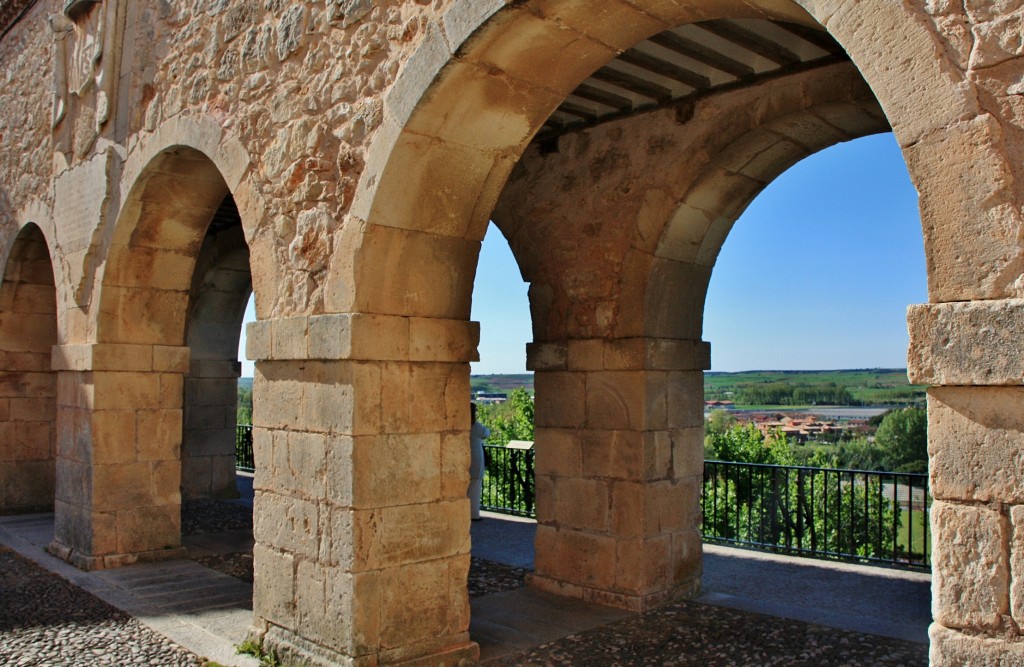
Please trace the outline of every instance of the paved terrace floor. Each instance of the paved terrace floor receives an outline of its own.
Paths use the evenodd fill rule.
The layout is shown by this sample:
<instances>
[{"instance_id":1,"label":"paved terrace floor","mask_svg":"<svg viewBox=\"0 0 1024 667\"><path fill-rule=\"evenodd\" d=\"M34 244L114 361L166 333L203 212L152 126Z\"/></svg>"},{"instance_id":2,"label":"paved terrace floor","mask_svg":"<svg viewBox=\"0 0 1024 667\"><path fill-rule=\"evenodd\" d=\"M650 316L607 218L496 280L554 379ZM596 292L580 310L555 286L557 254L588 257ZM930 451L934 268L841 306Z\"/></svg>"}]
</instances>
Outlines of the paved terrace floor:
<instances>
[{"instance_id":1,"label":"paved terrace floor","mask_svg":"<svg viewBox=\"0 0 1024 667\"><path fill-rule=\"evenodd\" d=\"M470 633L481 646L481 662L492 665L927 665L927 628L930 621L930 582L927 574L790 558L706 545L702 595L696 600L669 605L641 616L520 588L473 597ZM124 628L125 619L107 622L111 644L126 652L125 656L108 655L93 626L76 638L75 628L57 622L58 629L27 632L12 614L33 614L55 605L51 618L60 619L62 603L36 584L14 585L4 573L11 563L0 563L0 604L9 611L0 614L0 663L20 665L125 665L200 664L199 655L225 665L255 666L256 660L235 654L234 646L244 639L251 617L251 585L191 560L145 564L114 570L84 573L48 555L44 549L52 538L53 515L0 518L0 543L43 569L51 572L140 622L143 629ZM510 572L532 569L534 522L485 513L486 519L473 524L473 557L499 564ZM189 536L183 540L194 558L251 549L251 536L243 529ZM11 596L32 600L31 612L12 611ZM160 653L162 644L177 644L191 654ZM62 651L38 644L61 643Z\"/></svg>"}]
</instances>

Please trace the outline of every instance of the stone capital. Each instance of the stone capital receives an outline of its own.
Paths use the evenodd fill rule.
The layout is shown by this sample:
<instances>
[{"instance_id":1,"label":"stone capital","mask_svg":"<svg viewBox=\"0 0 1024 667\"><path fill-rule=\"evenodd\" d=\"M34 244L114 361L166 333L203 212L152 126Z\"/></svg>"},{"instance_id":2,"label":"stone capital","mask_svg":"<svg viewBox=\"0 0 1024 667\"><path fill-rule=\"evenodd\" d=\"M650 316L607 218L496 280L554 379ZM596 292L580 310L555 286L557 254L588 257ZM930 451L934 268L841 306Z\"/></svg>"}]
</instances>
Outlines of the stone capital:
<instances>
[{"instance_id":1,"label":"stone capital","mask_svg":"<svg viewBox=\"0 0 1024 667\"><path fill-rule=\"evenodd\" d=\"M54 371L120 371L135 372L152 371L162 373L187 373L189 369L190 349L186 346L172 346L106 343L94 344L70 344L53 346L51 350L51 366Z\"/></svg>"},{"instance_id":2,"label":"stone capital","mask_svg":"<svg viewBox=\"0 0 1024 667\"><path fill-rule=\"evenodd\" d=\"M959 302L915 305L909 306L907 315L910 338L908 357L908 374L912 383L945 386L972 386L1017 385L1024 381L1024 299L1005 299L1001 300Z\"/></svg>"},{"instance_id":3,"label":"stone capital","mask_svg":"<svg viewBox=\"0 0 1024 667\"><path fill-rule=\"evenodd\" d=\"M471 321L435 318L410 317L357 313L338 313L307 316L288 317L249 323L247 331L247 358L256 361L274 361L298 359L461 363L478 360L479 324Z\"/></svg>"}]
</instances>

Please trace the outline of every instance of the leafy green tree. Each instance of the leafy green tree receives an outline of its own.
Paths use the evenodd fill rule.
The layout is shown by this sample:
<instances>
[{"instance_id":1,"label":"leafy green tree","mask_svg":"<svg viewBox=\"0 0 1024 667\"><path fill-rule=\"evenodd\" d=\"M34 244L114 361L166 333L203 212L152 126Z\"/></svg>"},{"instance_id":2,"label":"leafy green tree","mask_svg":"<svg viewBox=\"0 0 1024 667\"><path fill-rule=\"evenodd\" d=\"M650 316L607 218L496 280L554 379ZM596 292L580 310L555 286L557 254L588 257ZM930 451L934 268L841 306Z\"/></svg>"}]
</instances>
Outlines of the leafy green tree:
<instances>
[{"instance_id":1,"label":"leafy green tree","mask_svg":"<svg viewBox=\"0 0 1024 667\"><path fill-rule=\"evenodd\" d=\"M767 437L752 424L736 424L722 432L709 431L706 437L706 449L715 459L726 461L788 465L793 463L794 457L790 443L780 434L773 434Z\"/></svg>"},{"instance_id":2,"label":"leafy green tree","mask_svg":"<svg viewBox=\"0 0 1024 667\"><path fill-rule=\"evenodd\" d=\"M900 472L926 472L928 456L927 451L927 411L920 408L905 408L887 413L880 423L875 435L875 441L878 447L885 452L889 470Z\"/></svg>"},{"instance_id":3,"label":"leafy green tree","mask_svg":"<svg viewBox=\"0 0 1024 667\"><path fill-rule=\"evenodd\" d=\"M511 440L519 440L534 441L534 415L535 411L534 400L524 388L516 388L509 394L509 400L502 404L478 405L477 417L478 421L489 429L491 433L486 442L493 445L505 445Z\"/></svg>"},{"instance_id":4,"label":"leafy green tree","mask_svg":"<svg viewBox=\"0 0 1024 667\"><path fill-rule=\"evenodd\" d=\"M240 386L237 389L237 411L236 416L238 425L250 425L252 422L252 411L253 407L252 396L252 392L251 388Z\"/></svg>"}]
</instances>

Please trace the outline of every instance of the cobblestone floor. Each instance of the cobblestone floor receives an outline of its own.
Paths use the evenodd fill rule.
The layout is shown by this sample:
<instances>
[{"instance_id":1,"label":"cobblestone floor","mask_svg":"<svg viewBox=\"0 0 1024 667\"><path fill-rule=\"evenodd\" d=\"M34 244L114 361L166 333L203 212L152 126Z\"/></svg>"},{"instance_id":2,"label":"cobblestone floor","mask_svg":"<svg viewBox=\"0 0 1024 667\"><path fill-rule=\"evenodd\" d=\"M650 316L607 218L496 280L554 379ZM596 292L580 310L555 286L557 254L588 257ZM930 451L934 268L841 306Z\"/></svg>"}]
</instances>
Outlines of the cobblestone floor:
<instances>
[{"instance_id":1,"label":"cobblestone floor","mask_svg":"<svg viewBox=\"0 0 1024 667\"><path fill-rule=\"evenodd\" d=\"M628 667L700 665L704 667L834 666L865 667L914 667L927 664L928 650L925 645L836 630L820 626L691 602L682 602L487 663L493 667L549 666ZM16 666L79 667L108 664L123 667L201 667L202 659L64 580L0 546L0 664ZM252 522L248 509L225 503L203 503L186 509L189 515L183 525L191 534L243 528ZM473 558L469 583L471 596L486 595L523 586L524 569ZM240 553L202 559L206 564L248 581L252 579L251 554Z\"/></svg>"},{"instance_id":2,"label":"cobblestone floor","mask_svg":"<svg viewBox=\"0 0 1024 667\"><path fill-rule=\"evenodd\" d=\"M4 547L0 547L0 664L15 667L41 666L52 667L91 667L107 665L121 667L200 667L201 660L135 620L61 578L41 568Z\"/></svg>"},{"instance_id":3,"label":"cobblestone floor","mask_svg":"<svg viewBox=\"0 0 1024 667\"><path fill-rule=\"evenodd\" d=\"M488 667L547 667L564 666L627 667L674 667L678 666L731 667L914 667L928 665L928 646L920 644L841 631L821 626L691 602L683 602L660 608L651 612L582 633L520 653L487 662Z\"/></svg>"}]
</instances>

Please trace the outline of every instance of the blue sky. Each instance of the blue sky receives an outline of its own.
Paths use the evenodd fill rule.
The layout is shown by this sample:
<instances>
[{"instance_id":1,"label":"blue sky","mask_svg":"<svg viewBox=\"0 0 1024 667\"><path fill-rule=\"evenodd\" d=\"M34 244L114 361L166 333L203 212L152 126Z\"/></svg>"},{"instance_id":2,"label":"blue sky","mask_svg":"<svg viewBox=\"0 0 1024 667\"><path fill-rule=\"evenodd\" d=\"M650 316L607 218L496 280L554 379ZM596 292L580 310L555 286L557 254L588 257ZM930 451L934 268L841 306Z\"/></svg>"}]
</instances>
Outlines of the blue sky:
<instances>
[{"instance_id":1,"label":"blue sky","mask_svg":"<svg viewBox=\"0 0 1024 667\"><path fill-rule=\"evenodd\" d=\"M906 305L927 302L925 263L916 194L893 136L889 132L835 146L804 159L770 184L737 221L721 252L712 277L706 305L703 338L712 344L712 370L731 371L762 369L825 369L906 366ZM525 373L525 345L532 337L526 287L504 238L492 224L483 242L473 298L472 318L481 323L480 362L472 364L473 374ZM244 361L243 376L252 376L252 365ZM245 320L255 317L250 306Z\"/></svg>"}]
</instances>

